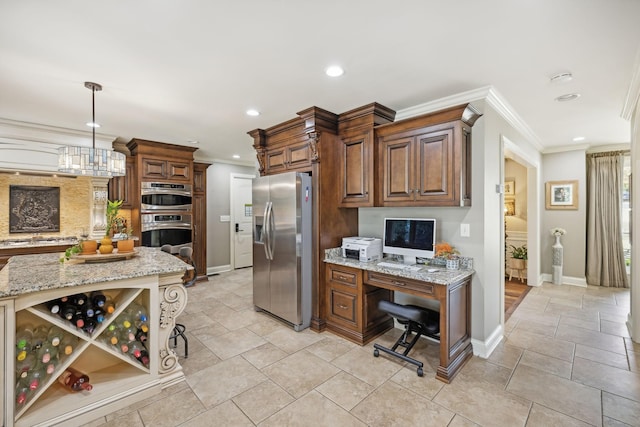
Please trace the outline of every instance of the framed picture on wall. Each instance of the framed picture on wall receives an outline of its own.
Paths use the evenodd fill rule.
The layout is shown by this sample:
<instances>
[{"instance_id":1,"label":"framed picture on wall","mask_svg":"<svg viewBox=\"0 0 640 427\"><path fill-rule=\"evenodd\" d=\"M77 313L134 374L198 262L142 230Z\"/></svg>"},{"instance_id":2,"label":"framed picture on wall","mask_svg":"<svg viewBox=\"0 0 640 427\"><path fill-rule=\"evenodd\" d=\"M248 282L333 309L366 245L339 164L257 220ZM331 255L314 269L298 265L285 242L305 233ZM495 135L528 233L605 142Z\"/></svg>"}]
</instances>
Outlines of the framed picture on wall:
<instances>
[{"instance_id":1,"label":"framed picture on wall","mask_svg":"<svg viewBox=\"0 0 640 427\"><path fill-rule=\"evenodd\" d=\"M546 182L546 209L551 210L555 209L562 210L578 210L578 180L571 180L569 181L550 181Z\"/></svg>"},{"instance_id":2,"label":"framed picture on wall","mask_svg":"<svg viewBox=\"0 0 640 427\"><path fill-rule=\"evenodd\" d=\"M511 180L512 181L505 181L504 184L504 192L505 196L515 196L515 181Z\"/></svg>"}]
</instances>

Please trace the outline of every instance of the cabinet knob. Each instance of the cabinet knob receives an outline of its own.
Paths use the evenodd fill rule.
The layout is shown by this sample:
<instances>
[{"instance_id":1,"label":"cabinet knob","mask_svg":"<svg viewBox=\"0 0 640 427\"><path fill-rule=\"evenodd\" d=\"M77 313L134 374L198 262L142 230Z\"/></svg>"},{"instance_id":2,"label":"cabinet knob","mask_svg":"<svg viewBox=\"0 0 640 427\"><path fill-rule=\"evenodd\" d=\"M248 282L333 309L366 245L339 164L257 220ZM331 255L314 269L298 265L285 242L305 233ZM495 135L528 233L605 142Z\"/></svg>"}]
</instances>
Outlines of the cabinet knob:
<instances>
[{"instance_id":1,"label":"cabinet knob","mask_svg":"<svg viewBox=\"0 0 640 427\"><path fill-rule=\"evenodd\" d=\"M344 310L348 308L346 305L342 304L337 304L337 307Z\"/></svg>"}]
</instances>

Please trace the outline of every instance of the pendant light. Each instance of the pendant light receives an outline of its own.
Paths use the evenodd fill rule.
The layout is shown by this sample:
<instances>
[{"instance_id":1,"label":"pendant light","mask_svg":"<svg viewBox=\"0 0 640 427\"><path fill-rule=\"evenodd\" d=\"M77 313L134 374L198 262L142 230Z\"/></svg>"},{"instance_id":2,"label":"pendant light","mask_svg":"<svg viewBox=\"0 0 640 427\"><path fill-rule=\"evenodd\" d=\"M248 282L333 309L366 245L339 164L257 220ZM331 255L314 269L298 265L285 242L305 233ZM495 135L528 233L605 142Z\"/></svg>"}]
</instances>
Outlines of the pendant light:
<instances>
[{"instance_id":1,"label":"pendant light","mask_svg":"<svg viewBox=\"0 0 640 427\"><path fill-rule=\"evenodd\" d=\"M95 120L95 92L103 90L101 84L90 82L85 82L84 86L92 91L92 122L86 124L92 127L93 132L92 137L93 147L75 146L64 146L59 148L58 153L58 171L78 175L105 177L124 176L126 168L126 158L124 154L108 149L96 148L95 143L95 128L98 127Z\"/></svg>"}]
</instances>

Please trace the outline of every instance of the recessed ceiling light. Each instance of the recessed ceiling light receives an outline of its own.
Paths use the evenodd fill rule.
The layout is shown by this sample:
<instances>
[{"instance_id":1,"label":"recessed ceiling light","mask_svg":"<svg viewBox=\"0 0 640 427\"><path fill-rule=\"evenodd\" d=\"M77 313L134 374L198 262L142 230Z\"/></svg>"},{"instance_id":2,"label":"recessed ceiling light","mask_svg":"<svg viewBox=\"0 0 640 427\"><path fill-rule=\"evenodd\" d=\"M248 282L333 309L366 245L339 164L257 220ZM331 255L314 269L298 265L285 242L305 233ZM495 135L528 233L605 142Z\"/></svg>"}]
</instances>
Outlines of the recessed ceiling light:
<instances>
[{"instance_id":1,"label":"recessed ceiling light","mask_svg":"<svg viewBox=\"0 0 640 427\"><path fill-rule=\"evenodd\" d=\"M241 158L240 157L240 155L236 154L232 155L232 158L237 159Z\"/></svg>"},{"instance_id":2,"label":"recessed ceiling light","mask_svg":"<svg viewBox=\"0 0 640 427\"><path fill-rule=\"evenodd\" d=\"M344 71L342 67L335 65L331 66L329 66L325 71L326 75L330 76L331 77L338 77L344 74Z\"/></svg>"},{"instance_id":3,"label":"recessed ceiling light","mask_svg":"<svg viewBox=\"0 0 640 427\"><path fill-rule=\"evenodd\" d=\"M91 122L87 122L86 125L93 128L100 128L100 124L99 123Z\"/></svg>"},{"instance_id":4,"label":"recessed ceiling light","mask_svg":"<svg viewBox=\"0 0 640 427\"><path fill-rule=\"evenodd\" d=\"M579 137L574 137L572 140L575 142L584 141L585 139L585 137L583 136L577 136Z\"/></svg>"},{"instance_id":5,"label":"recessed ceiling light","mask_svg":"<svg viewBox=\"0 0 640 427\"><path fill-rule=\"evenodd\" d=\"M565 94L555 98L555 101L562 102L571 101L576 99L580 97L581 95L578 93L572 93L568 94Z\"/></svg>"},{"instance_id":6,"label":"recessed ceiling light","mask_svg":"<svg viewBox=\"0 0 640 427\"><path fill-rule=\"evenodd\" d=\"M260 112L254 109L250 109L246 111L246 114L250 116L259 116L260 114Z\"/></svg>"},{"instance_id":7,"label":"recessed ceiling light","mask_svg":"<svg viewBox=\"0 0 640 427\"><path fill-rule=\"evenodd\" d=\"M197 140L189 140L186 142L193 144L199 144L199 141Z\"/></svg>"},{"instance_id":8,"label":"recessed ceiling light","mask_svg":"<svg viewBox=\"0 0 640 427\"><path fill-rule=\"evenodd\" d=\"M550 82L553 83L563 83L568 82L572 80L572 73L568 72L563 72L554 75L550 78Z\"/></svg>"}]
</instances>

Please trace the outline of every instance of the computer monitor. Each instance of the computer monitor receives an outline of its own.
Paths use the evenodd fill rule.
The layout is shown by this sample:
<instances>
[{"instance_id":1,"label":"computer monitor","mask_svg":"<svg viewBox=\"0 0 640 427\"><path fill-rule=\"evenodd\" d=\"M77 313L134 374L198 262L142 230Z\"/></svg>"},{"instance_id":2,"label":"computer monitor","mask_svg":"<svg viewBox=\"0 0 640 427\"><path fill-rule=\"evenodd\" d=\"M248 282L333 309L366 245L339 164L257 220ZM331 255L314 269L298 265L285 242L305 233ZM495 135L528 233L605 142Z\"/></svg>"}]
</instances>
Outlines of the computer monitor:
<instances>
[{"instance_id":1,"label":"computer monitor","mask_svg":"<svg viewBox=\"0 0 640 427\"><path fill-rule=\"evenodd\" d=\"M404 264L416 264L416 257L423 258L433 258L434 254L436 239L436 219L395 218L384 218L383 252L387 254L402 255Z\"/></svg>"}]
</instances>

